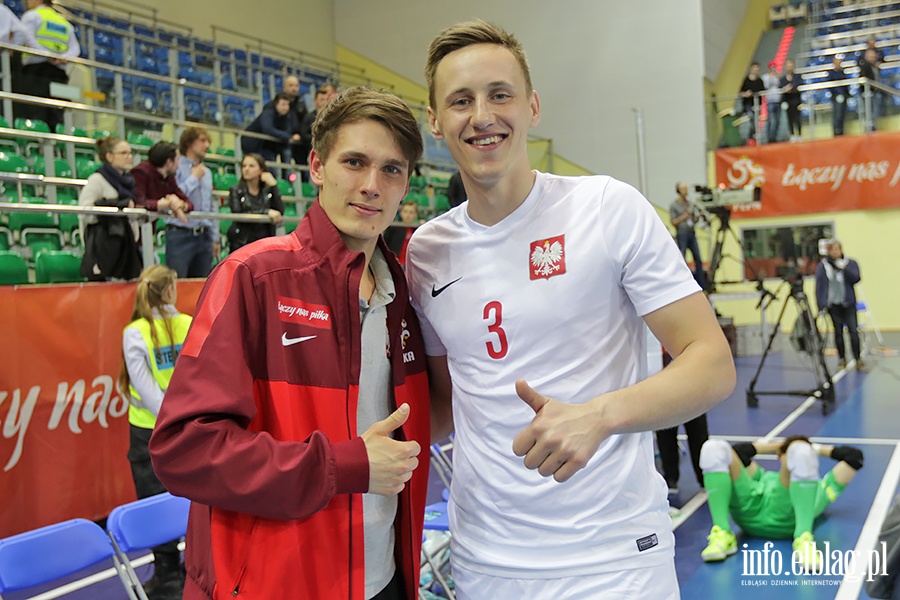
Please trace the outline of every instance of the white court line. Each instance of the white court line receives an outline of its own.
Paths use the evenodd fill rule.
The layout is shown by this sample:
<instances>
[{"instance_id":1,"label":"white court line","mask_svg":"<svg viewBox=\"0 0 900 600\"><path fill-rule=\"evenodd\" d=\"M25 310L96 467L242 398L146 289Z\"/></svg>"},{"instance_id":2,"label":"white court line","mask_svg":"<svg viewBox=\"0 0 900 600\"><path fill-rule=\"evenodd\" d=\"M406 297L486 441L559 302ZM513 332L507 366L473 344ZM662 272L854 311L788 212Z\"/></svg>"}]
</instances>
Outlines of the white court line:
<instances>
[{"instance_id":1,"label":"white court line","mask_svg":"<svg viewBox=\"0 0 900 600\"><path fill-rule=\"evenodd\" d=\"M707 498L706 492L701 490L686 503L682 508L678 509L680 514L672 519L672 531L674 531L697 511L701 507L706 504Z\"/></svg>"},{"instance_id":2,"label":"white court line","mask_svg":"<svg viewBox=\"0 0 900 600\"><path fill-rule=\"evenodd\" d=\"M895 448L865 522L854 550L857 557L868 556L868 552L875 548L875 544L895 490L900 480L900 443ZM853 572L845 574L834 600L856 600L860 594L866 573L867 561L863 560L855 560Z\"/></svg>"},{"instance_id":3,"label":"white court line","mask_svg":"<svg viewBox=\"0 0 900 600\"><path fill-rule=\"evenodd\" d=\"M900 438L864 438L842 437L810 437L810 441L816 443L832 445L865 445L894 446L900 443ZM755 436L716 434L710 435L710 439L720 439L737 442L755 442L761 438Z\"/></svg>"}]
</instances>

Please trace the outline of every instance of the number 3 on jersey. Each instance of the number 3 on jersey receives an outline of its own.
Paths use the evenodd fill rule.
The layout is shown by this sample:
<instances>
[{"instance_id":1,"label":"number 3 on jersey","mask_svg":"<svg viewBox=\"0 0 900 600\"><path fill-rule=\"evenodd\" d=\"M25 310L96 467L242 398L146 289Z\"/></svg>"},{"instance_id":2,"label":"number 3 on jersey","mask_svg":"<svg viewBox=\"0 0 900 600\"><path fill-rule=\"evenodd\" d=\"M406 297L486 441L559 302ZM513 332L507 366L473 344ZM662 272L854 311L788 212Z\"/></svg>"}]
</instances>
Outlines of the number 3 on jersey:
<instances>
[{"instance_id":1,"label":"number 3 on jersey","mask_svg":"<svg viewBox=\"0 0 900 600\"><path fill-rule=\"evenodd\" d=\"M490 357L497 360L504 358L508 351L508 343L505 331L501 326L502 322L502 304L498 301L492 301L485 305L483 312L483 319L488 322L488 331L496 335L498 339L496 342L492 340L486 342L487 351Z\"/></svg>"}]
</instances>

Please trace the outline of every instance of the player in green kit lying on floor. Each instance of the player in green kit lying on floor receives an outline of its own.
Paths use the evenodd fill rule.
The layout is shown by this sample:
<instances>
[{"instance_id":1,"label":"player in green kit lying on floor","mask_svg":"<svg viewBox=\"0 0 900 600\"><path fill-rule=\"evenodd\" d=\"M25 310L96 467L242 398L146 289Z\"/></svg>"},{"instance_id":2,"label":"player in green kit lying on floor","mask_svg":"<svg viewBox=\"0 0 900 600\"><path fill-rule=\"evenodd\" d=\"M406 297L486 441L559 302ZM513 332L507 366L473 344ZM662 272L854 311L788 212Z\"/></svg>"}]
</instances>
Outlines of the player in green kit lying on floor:
<instances>
[{"instance_id":1,"label":"player in green kit lying on floor","mask_svg":"<svg viewBox=\"0 0 900 600\"><path fill-rule=\"evenodd\" d=\"M701 553L702 560L709 562L721 561L737 552L737 541L730 524L729 515L747 535L772 539L793 539L793 550L800 553L803 566L809 571L818 570L821 554L816 553L815 539L812 532L814 520L836 499L863 466L863 453L854 447L813 444L806 436L795 435L781 441L761 441L730 445L722 439L709 439L702 447L700 460L713 526L708 538L709 544ZM757 454L777 454L782 463L779 471L769 471L759 466L752 458ZM839 461L824 477L819 478L819 455Z\"/></svg>"}]
</instances>

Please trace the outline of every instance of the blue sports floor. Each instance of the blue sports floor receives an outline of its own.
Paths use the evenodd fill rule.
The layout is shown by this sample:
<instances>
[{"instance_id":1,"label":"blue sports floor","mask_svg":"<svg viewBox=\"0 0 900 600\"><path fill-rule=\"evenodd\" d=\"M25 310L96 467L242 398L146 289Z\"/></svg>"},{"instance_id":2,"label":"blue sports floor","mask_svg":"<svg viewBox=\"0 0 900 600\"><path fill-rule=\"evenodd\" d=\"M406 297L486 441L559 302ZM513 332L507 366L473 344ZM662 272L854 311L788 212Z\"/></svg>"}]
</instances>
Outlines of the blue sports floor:
<instances>
[{"instance_id":1,"label":"blue sports floor","mask_svg":"<svg viewBox=\"0 0 900 600\"><path fill-rule=\"evenodd\" d=\"M845 563L837 564L849 550L856 550L863 568L876 541L886 509L900 489L900 420L896 417L900 406L900 357L875 353L864 358L871 369L867 374L851 369L835 373L836 402L832 413L824 417L820 401L797 396L762 396L756 409L746 405L746 390L761 357L737 357L738 385L731 397L708 414L710 435L734 441L752 441L759 438L803 434L823 443L855 445L865 452L865 466L817 522L814 533L820 550L830 550L829 571L832 575L804 575L783 574L790 571L791 541L775 541L764 555L766 540L738 536L739 553L720 563L705 563L699 558L712 522L687 454L683 451L678 495L671 496L676 539L676 566L683 599L711 598L780 600L789 598L854 600L870 598L863 589L865 574L833 575L845 571ZM761 390L809 389L817 387L809 358L788 350L768 356L756 389ZM820 465L822 475L833 466L833 461L822 459ZM759 460L762 467L778 469L778 461ZM835 356L826 358L830 370L837 370ZM898 344L887 338L887 345L897 348Z\"/></svg>"}]
</instances>

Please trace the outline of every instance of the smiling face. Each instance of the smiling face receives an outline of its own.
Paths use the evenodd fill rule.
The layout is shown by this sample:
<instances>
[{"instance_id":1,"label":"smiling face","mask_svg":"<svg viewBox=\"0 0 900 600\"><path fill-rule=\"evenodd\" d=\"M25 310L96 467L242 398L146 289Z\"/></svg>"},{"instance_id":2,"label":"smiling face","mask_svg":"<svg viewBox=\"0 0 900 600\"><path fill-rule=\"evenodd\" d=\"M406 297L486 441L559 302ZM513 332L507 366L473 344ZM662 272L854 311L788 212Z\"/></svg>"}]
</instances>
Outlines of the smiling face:
<instances>
[{"instance_id":1,"label":"smiling face","mask_svg":"<svg viewBox=\"0 0 900 600\"><path fill-rule=\"evenodd\" d=\"M319 201L326 214L338 230L350 250L366 252L369 256L376 245L378 236L386 229L395 216L408 188L410 165L390 130L376 121L365 119L342 125L324 163L314 149L311 153L309 166L311 179L320 188Z\"/></svg>"},{"instance_id":2,"label":"smiling face","mask_svg":"<svg viewBox=\"0 0 900 600\"><path fill-rule=\"evenodd\" d=\"M452 156L459 165L467 188L473 183L483 187L490 187L507 177L521 177L526 183L526 195L533 179L528 160L526 143L529 129L538 124L540 117L539 101L535 91L528 92L524 73L513 54L507 48L494 44L474 44L452 52L445 56L436 68L434 82L434 106L428 108L431 130L435 138L445 140Z\"/></svg>"}]
</instances>

